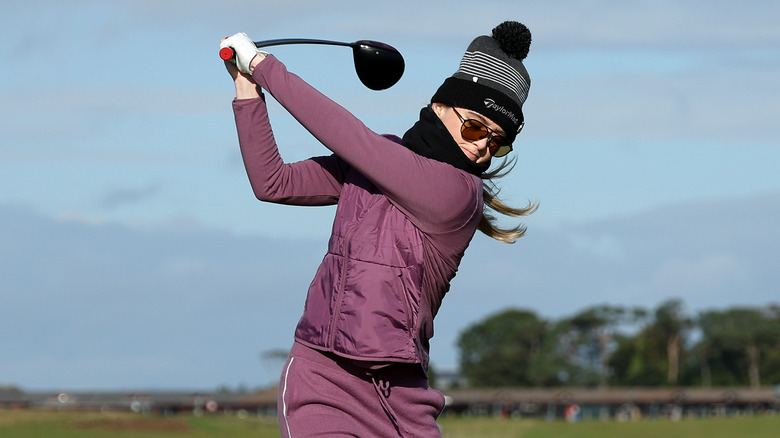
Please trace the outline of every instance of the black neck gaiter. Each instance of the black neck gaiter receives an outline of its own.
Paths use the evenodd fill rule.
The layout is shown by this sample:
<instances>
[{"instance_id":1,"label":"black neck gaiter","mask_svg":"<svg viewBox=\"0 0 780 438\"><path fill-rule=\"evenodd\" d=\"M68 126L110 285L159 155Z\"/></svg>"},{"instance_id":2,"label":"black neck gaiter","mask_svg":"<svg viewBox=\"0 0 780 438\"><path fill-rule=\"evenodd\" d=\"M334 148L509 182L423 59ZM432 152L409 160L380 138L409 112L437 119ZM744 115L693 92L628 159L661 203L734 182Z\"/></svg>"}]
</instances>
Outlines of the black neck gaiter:
<instances>
[{"instance_id":1,"label":"black neck gaiter","mask_svg":"<svg viewBox=\"0 0 780 438\"><path fill-rule=\"evenodd\" d=\"M479 177L490 167L490 161L478 164L469 160L452 137L443 123L429 105L421 110L419 120L403 136L402 143L405 147L422 156L446 163Z\"/></svg>"}]
</instances>

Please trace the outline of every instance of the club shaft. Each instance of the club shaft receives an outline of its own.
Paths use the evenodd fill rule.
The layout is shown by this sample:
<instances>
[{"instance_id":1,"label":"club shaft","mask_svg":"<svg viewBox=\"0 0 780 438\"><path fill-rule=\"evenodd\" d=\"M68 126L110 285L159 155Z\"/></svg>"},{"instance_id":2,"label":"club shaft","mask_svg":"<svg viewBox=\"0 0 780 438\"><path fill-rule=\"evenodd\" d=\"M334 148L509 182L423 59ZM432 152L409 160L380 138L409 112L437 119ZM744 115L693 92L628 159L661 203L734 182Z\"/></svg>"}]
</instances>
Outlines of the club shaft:
<instances>
[{"instance_id":1,"label":"club shaft","mask_svg":"<svg viewBox=\"0 0 780 438\"><path fill-rule=\"evenodd\" d=\"M263 47L279 45L298 44L313 44L328 45L347 46L351 47L356 43L351 43L332 41L328 40L314 39L303 39L297 38L295 39L279 39L259 41L254 42L255 46L259 48Z\"/></svg>"},{"instance_id":2,"label":"club shaft","mask_svg":"<svg viewBox=\"0 0 780 438\"><path fill-rule=\"evenodd\" d=\"M356 47L358 43L349 43L317 39L303 39L297 38L295 39L279 39L259 41L254 42L257 48L280 45L301 44L310 44L331 45L352 47ZM231 48L223 48L220 52L220 57L225 60L231 59L236 55Z\"/></svg>"}]
</instances>

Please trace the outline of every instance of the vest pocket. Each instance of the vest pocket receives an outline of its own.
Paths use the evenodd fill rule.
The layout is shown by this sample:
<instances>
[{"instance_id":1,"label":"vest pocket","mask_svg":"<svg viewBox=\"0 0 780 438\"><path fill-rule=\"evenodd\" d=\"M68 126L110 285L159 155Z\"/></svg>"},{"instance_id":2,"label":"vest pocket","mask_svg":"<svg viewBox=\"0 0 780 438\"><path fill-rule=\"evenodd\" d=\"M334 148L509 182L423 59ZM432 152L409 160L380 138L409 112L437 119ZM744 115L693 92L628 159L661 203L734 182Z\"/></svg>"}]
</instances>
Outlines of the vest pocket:
<instances>
[{"instance_id":1,"label":"vest pocket","mask_svg":"<svg viewBox=\"0 0 780 438\"><path fill-rule=\"evenodd\" d=\"M334 351L367 360L397 360L408 362L415 360L414 326L415 310L413 303L414 297L410 297L411 289L407 271L403 268L385 266L356 260L349 260L349 272L344 289L342 303L335 316Z\"/></svg>"}]
</instances>

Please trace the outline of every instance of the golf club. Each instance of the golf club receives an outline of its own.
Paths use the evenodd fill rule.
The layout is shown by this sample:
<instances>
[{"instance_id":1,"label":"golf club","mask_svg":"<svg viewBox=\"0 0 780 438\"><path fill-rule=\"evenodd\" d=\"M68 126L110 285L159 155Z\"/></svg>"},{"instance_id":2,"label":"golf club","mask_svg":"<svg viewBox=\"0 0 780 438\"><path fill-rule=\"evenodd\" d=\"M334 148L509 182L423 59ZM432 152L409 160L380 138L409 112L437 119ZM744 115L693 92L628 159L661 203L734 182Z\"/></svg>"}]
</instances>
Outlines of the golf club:
<instances>
[{"instance_id":1,"label":"golf club","mask_svg":"<svg viewBox=\"0 0 780 438\"><path fill-rule=\"evenodd\" d=\"M314 39L277 39L254 42L258 48L277 45L298 44L315 44L345 46L353 48L353 58L356 72L361 82L370 89L378 91L390 88L400 79L404 71L405 64L402 55L394 48L381 42L362 40L351 43ZM220 57L224 60L231 60L235 55L231 48L226 47L220 50Z\"/></svg>"}]
</instances>

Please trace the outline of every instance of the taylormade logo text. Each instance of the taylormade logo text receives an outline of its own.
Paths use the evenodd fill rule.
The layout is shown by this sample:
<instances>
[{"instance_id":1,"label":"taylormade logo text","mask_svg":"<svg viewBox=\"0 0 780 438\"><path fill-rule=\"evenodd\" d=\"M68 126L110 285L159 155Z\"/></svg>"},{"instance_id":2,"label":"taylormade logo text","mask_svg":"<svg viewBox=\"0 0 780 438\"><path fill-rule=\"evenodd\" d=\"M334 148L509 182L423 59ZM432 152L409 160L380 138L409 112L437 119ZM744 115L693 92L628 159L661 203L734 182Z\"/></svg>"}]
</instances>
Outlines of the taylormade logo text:
<instances>
[{"instance_id":1,"label":"taylormade logo text","mask_svg":"<svg viewBox=\"0 0 780 438\"><path fill-rule=\"evenodd\" d=\"M508 110L503 106L496 104L493 99L488 98L484 100L486 108L496 111L511 119L514 124L517 125L519 121L517 117L512 111Z\"/></svg>"}]
</instances>

